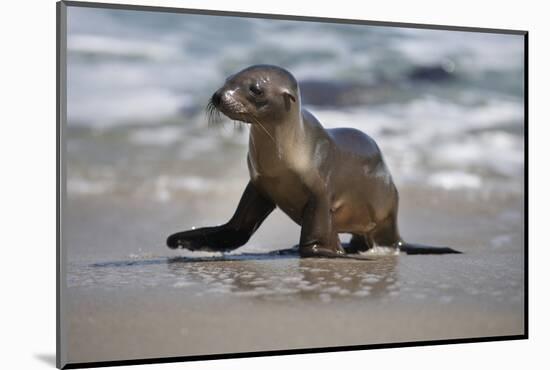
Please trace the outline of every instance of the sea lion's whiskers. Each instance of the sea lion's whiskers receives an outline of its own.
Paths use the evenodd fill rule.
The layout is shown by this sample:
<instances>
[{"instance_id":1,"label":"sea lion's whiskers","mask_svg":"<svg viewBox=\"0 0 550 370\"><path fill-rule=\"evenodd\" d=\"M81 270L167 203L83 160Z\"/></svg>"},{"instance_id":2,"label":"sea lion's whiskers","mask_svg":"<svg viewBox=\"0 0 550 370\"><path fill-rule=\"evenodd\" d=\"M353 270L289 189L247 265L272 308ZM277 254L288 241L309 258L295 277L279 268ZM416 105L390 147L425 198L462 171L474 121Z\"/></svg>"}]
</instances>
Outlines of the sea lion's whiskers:
<instances>
[{"instance_id":1,"label":"sea lion's whiskers","mask_svg":"<svg viewBox=\"0 0 550 370\"><path fill-rule=\"evenodd\" d=\"M254 153L257 154L257 151L254 139L255 138L251 135L249 135L249 143L252 147Z\"/></svg>"},{"instance_id":2,"label":"sea lion's whiskers","mask_svg":"<svg viewBox=\"0 0 550 370\"><path fill-rule=\"evenodd\" d=\"M207 115L208 125L210 126L213 124L218 124L220 121L221 115L219 111L210 98L205 108L206 113Z\"/></svg>"},{"instance_id":3,"label":"sea lion's whiskers","mask_svg":"<svg viewBox=\"0 0 550 370\"><path fill-rule=\"evenodd\" d=\"M273 137L263 125L251 114L248 115L262 128L271 139L276 146L276 142L274 138Z\"/></svg>"}]
</instances>

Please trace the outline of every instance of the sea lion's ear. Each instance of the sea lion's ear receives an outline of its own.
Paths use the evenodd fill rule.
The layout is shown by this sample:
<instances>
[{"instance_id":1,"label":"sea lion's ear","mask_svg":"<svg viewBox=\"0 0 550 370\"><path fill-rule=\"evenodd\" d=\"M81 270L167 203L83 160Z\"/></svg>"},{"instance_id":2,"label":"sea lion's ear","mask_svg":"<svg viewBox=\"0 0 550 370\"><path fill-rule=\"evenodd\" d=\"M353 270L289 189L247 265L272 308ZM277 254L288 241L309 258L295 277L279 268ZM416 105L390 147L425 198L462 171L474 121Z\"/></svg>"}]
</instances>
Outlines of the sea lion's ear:
<instances>
[{"instance_id":1,"label":"sea lion's ear","mask_svg":"<svg viewBox=\"0 0 550 370\"><path fill-rule=\"evenodd\" d=\"M296 102L296 98L295 97L292 93L287 90L284 91L285 96L286 96L292 100L294 102Z\"/></svg>"},{"instance_id":2,"label":"sea lion's ear","mask_svg":"<svg viewBox=\"0 0 550 370\"><path fill-rule=\"evenodd\" d=\"M285 103L285 107L287 111L290 110L290 99L292 102L296 102L296 98L289 90L285 89L284 91L283 89L283 95Z\"/></svg>"}]
</instances>

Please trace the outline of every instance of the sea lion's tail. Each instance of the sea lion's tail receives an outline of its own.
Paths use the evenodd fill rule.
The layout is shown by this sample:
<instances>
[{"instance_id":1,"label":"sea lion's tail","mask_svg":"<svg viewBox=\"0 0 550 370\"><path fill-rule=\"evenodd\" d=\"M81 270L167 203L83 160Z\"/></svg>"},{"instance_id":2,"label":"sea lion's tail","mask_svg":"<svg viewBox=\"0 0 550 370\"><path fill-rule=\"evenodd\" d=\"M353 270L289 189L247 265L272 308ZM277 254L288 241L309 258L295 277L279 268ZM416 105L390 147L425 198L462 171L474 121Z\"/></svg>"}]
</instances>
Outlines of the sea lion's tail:
<instances>
[{"instance_id":1,"label":"sea lion's tail","mask_svg":"<svg viewBox=\"0 0 550 370\"><path fill-rule=\"evenodd\" d=\"M422 244L416 244L404 242L400 242L398 246L399 250L407 254L413 255L422 254L462 254L463 252L447 247L420 245Z\"/></svg>"}]
</instances>

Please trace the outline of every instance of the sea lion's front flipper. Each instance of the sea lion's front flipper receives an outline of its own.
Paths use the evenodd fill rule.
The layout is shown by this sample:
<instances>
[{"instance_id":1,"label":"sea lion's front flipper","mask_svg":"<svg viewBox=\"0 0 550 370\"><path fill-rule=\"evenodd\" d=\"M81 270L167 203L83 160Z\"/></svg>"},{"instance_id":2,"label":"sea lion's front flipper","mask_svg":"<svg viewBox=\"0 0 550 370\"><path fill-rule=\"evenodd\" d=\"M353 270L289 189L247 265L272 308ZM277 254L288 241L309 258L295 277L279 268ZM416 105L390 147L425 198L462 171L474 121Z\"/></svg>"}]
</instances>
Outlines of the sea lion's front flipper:
<instances>
[{"instance_id":1,"label":"sea lion's front flipper","mask_svg":"<svg viewBox=\"0 0 550 370\"><path fill-rule=\"evenodd\" d=\"M249 182L242 196L236 211L233 216L226 224L213 227L205 227L176 233L168 237L167 244L171 249L182 248L191 250L212 251L229 251L237 248L245 244L269 214L274 210L275 206L272 202L260 194L253 185Z\"/></svg>"},{"instance_id":2,"label":"sea lion's front flipper","mask_svg":"<svg viewBox=\"0 0 550 370\"><path fill-rule=\"evenodd\" d=\"M328 204L328 200L321 196L312 195L305 208L302 217L302 226L299 251L301 257L327 257L331 258L345 255L345 252L340 243L337 232L333 232L330 212L330 208Z\"/></svg>"}]
</instances>

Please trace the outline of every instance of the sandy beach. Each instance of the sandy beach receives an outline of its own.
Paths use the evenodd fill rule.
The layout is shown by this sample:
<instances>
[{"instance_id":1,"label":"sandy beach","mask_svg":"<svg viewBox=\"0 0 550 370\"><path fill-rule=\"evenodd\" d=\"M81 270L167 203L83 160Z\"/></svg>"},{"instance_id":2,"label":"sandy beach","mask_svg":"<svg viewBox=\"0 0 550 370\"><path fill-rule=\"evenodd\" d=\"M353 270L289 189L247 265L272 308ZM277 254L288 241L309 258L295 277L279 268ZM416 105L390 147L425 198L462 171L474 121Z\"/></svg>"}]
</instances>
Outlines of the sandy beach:
<instances>
[{"instance_id":1,"label":"sandy beach","mask_svg":"<svg viewBox=\"0 0 550 370\"><path fill-rule=\"evenodd\" d=\"M161 237L179 226L177 221L190 213L182 208L126 207L99 200L89 204L72 203L81 217L69 218L74 230L72 245L81 247L72 253L67 274L69 362L106 361L123 359L241 352L446 339L514 335L523 334L524 272L522 199L493 199L464 201L463 196L445 192L423 193L417 189L403 192L402 223L403 235L414 241L455 246L465 254L443 256L371 255L372 261L316 259L301 260L295 257L269 256L268 251L292 246L300 231L281 214L271 217L246 246L223 258L203 253L201 258L190 252L172 252L162 245ZM231 213L231 202L216 203L221 215ZM209 207L206 202L202 211L194 214L197 219L207 218ZM136 245L151 245L146 252ZM223 201L221 196L208 201ZM93 240L84 231L95 234ZM116 218L125 223L114 224ZM129 234L134 242L127 243ZM111 216L102 219L98 214Z\"/></svg>"}]
</instances>

